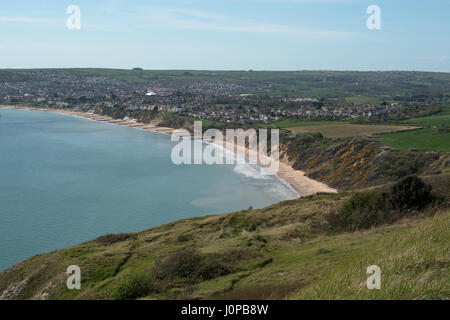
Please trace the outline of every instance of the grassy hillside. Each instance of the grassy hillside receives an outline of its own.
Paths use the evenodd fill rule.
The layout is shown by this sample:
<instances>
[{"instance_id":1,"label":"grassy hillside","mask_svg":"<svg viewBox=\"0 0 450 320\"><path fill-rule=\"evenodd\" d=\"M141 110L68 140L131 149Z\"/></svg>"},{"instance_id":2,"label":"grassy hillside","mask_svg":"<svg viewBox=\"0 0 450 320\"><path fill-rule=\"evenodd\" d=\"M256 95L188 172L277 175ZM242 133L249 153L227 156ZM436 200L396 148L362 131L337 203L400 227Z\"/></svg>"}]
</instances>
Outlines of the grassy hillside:
<instances>
[{"instance_id":1,"label":"grassy hillside","mask_svg":"<svg viewBox=\"0 0 450 320\"><path fill-rule=\"evenodd\" d=\"M290 299L440 299L450 299L450 290L448 285L450 270L450 233L448 229L450 225L450 210L448 212L418 221L407 221L388 227L377 228L369 231L341 235L328 240L319 242L320 246L325 247L331 252L327 271L319 276L317 280L289 295ZM374 264L380 266L382 283L381 290L367 290L365 283L367 278L366 271L367 266Z\"/></svg>"},{"instance_id":2,"label":"grassy hillside","mask_svg":"<svg viewBox=\"0 0 450 320\"><path fill-rule=\"evenodd\" d=\"M105 235L95 240L72 247L35 256L7 270L0 274L0 298L41 299L175 299L179 298L202 299L240 299L379 298L399 299L420 298L450 298L448 288L450 235L448 229L450 214L448 207L450 188L450 175L426 177L425 182L430 183L437 200L429 204L424 211L409 210L391 224L381 222L366 230L345 231L335 228L330 216L352 197L352 192L314 196L283 202L266 208L183 220L134 234ZM374 263L382 268L382 290L370 291L365 289L366 267ZM69 291L65 286L65 269L72 264L80 266L82 273L82 289ZM374 195L381 190L389 190L389 186L366 191Z\"/></svg>"}]
</instances>

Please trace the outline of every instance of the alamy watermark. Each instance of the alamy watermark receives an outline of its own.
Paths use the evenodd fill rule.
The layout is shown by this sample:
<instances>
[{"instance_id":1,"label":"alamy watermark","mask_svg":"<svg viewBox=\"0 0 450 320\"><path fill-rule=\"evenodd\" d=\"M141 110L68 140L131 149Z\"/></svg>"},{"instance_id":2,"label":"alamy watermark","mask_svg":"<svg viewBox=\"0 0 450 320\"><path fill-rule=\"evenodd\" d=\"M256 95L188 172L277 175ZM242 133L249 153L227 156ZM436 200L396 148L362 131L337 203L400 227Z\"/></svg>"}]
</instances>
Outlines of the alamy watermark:
<instances>
[{"instance_id":1,"label":"alamy watermark","mask_svg":"<svg viewBox=\"0 0 450 320\"><path fill-rule=\"evenodd\" d=\"M262 171L264 166L270 170L264 170L264 174L268 175L277 173L279 169L279 129L271 129L270 131L266 129L225 129L225 138L223 132L217 129L209 129L203 132L201 121L195 121L193 138L189 131L185 129L178 129L173 132L171 138L172 142L178 142L173 148L171 154L171 159L174 164L178 165L205 164L209 165L216 164L247 164L254 165L258 164L262 166L260 170ZM270 145L269 142L269 133L270 135Z\"/></svg>"},{"instance_id":2,"label":"alamy watermark","mask_svg":"<svg viewBox=\"0 0 450 320\"><path fill-rule=\"evenodd\" d=\"M77 5L71 5L66 8L66 13L70 15L66 22L66 27L70 30L81 30L81 8ZM371 5L366 8L366 13L370 15L366 22L366 27L370 30L381 30L381 8L377 5Z\"/></svg>"},{"instance_id":3,"label":"alamy watermark","mask_svg":"<svg viewBox=\"0 0 450 320\"><path fill-rule=\"evenodd\" d=\"M375 5L371 5L367 8L366 13L370 15L366 21L366 25L369 30L380 30L381 28L381 10L379 6Z\"/></svg>"},{"instance_id":4,"label":"alamy watermark","mask_svg":"<svg viewBox=\"0 0 450 320\"><path fill-rule=\"evenodd\" d=\"M73 289L80 290L81 288L81 270L79 266L75 265L71 265L67 268L66 273L68 276L66 283L67 288L70 290L75 290Z\"/></svg>"},{"instance_id":5,"label":"alamy watermark","mask_svg":"<svg viewBox=\"0 0 450 320\"><path fill-rule=\"evenodd\" d=\"M375 265L370 265L372 266L368 266L366 272L368 274L372 274L368 278L366 282L367 288L370 290L377 289L381 289L381 270L379 266Z\"/></svg>"},{"instance_id":6,"label":"alamy watermark","mask_svg":"<svg viewBox=\"0 0 450 320\"><path fill-rule=\"evenodd\" d=\"M70 15L67 20L66 23L66 27L70 30L77 30L81 29L81 10L79 6L75 5L71 5L67 8L66 13Z\"/></svg>"}]
</instances>

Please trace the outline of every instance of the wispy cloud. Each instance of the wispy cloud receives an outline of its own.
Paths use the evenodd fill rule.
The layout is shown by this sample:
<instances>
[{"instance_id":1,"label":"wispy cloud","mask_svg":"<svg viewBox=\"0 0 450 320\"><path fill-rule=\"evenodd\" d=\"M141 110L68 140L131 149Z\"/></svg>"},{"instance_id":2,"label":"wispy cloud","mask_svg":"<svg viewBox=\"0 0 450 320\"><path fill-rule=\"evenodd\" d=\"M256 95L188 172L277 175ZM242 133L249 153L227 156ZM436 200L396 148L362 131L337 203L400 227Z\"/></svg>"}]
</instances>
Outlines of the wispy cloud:
<instances>
[{"instance_id":1,"label":"wispy cloud","mask_svg":"<svg viewBox=\"0 0 450 320\"><path fill-rule=\"evenodd\" d=\"M424 56L426 57L417 57L418 60L431 61L438 61L442 62L444 61L448 61L450 60L450 56L438 56L434 57L428 56Z\"/></svg>"},{"instance_id":2,"label":"wispy cloud","mask_svg":"<svg viewBox=\"0 0 450 320\"><path fill-rule=\"evenodd\" d=\"M271 23L248 22L240 21L222 14L199 10L189 10L177 8L159 8L150 10L144 16L147 26L163 28L180 29L211 30L210 31L236 32L255 33L280 34L294 36L324 37L335 38L351 38L357 35L350 32L335 30L317 29L300 26Z\"/></svg>"},{"instance_id":3,"label":"wispy cloud","mask_svg":"<svg viewBox=\"0 0 450 320\"><path fill-rule=\"evenodd\" d=\"M103 23L93 23L89 21L83 21L83 28L94 30L109 31L115 31L125 29L130 32L133 28L157 28L191 30L200 30L224 32L247 33L253 33L279 35L295 37L326 38L339 39L354 38L357 34L345 31L314 28L297 25L293 25L252 21L243 21L233 17L220 13L191 8L177 7L159 7L155 8L147 8L139 13L133 12L128 13L129 18L134 20L132 24L127 24L127 28L113 24ZM26 16L0 16L0 23L55 24L64 25L64 19L58 19L38 18ZM107 14L119 14L122 16L125 12L115 12L109 9ZM283 1L315 1L313 0L280 0ZM314 0L317 1L343 1L341 0Z\"/></svg>"},{"instance_id":4,"label":"wispy cloud","mask_svg":"<svg viewBox=\"0 0 450 320\"><path fill-rule=\"evenodd\" d=\"M52 19L46 19L38 18L23 16L0 16L0 22L19 23L52 23L59 22L62 20Z\"/></svg>"},{"instance_id":5,"label":"wispy cloud","mask_svg":"<svg viewBox=\"0 0 450 320\"><path fill-rule=\"evenodd\" d=\"M58 19L44 18L37 18L25 16L0 16L0 23L4 22L5 23L31 24L44 24L57 26L66 28L66 22L65 18ZM110 24L92 23L86 22L83 19L82 28L85 29L104 31L116 31L120 30L125 31L131 31L131 28L121 25Z\"/></svg>"}]
</instances>

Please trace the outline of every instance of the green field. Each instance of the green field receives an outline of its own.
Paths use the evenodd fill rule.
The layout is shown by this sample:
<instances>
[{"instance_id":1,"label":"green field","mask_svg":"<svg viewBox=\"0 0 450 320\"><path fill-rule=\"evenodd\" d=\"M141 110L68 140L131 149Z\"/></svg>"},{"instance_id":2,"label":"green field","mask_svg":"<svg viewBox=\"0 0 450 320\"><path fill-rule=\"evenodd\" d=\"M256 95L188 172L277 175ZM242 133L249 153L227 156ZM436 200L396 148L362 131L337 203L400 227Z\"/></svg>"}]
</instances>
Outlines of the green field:
<instances>
[{"instance_id":1,"label":"green field","mask_svg":"<svg viewBox=\"0 0 450 320\"><path fill-rule=\"evenodd\" d=\"M450 152L450 133L440 133L436 128L424 128L424 129L402 132L381 134L377 139L383 143L393 148L403 150L413 149L424 150L429 150L446 152Z\"/></svg>"},{"instance_id":2,"label":"green field","mask_svg":"<svg viewBox=\"0 0 450 320\"><path fill-rule=\"evenodd\" d=\"M201 120L196 118L190 117L188 117L187 120L190 123L194 124L195 121L201 121L204 128L207 127L215 127L219 128L225 125L225 123L223 122L213 120L205 119Z\"/></svg>"},{"instance_id":3,"label":"green field","mask_svg":"<svg viewBox=\"0 0 450 320\"><path fill-rule=\"evenodd\" d=\"M450 114L445 114L447 115L438 115L419 118L410 119L403 122L412 125L416 125L428 127L445 126L450 126Z\"/></svg>"},{"instance_id":4,"label":"green field","mask_svg":"<svg viewBox=\"0 0 450 320\"><path fill-rule=\"evenodd\" d=\"M307 133L320 132L324 136L328 138L342 138L358 136L371 136L376 134L394 132L409 130L414 129L416 127L402 126L376 125L343 124L328 124L326 125L305 126L297 127L292 127L288 129L295 133Z\"/></svg>"},{"instance_id":5,"label":"green field","mask_svg":"<svg viewBox=\"0 0 450 320\"><path fill-rule=\"evenodd\" d=\"M416 118L410 119L403 121L403 123L411 125L415 125L427 127L435 127L450 126L450 104L447 103L442 106L442 110L443 111L438 114L430 116Z\"/></svg>"},{"instance_id":6,"label":"green field","mask_svg":"<svg viewBox=\"0 0 450 320\"><path fill-rule=\"evenodd\" d=\"M277 121L270 124L283 128L301 127L308 126L316 126L333 125L337 125L350 123L347 121L313 121L299 120L287 119L285 120Z\"/></svg>"},{"instance_id":7,"label":"green field","mask_svg":"<svg viewBox=\"0 0 450 320\"><path fill-rule=\"evenodd\" d=\"M409 132L389 133L380 135L378 140L396 149L406 150L412 148L422 150L432 150L437 151L450 152L450 133L445 133L443 130L439 131L440 128L450 127L450 104L443 104L443 110L439 114L431 116L409 119L402 122L402 124L425 127L425 129Z\"/></svg>"},{"instance_id":8,"label":"green field","mask_svg":"<svg viewBox=\"0 0 450 320\"><path fill-rule=\"evenodd\" d=\"M379 97L363 96L356 96L354 97L347 97L344 99L348 102L358 104L366 104L373 103L373 104L382 102L382 99L378 98Z\"/></svg>"}]
</instances>

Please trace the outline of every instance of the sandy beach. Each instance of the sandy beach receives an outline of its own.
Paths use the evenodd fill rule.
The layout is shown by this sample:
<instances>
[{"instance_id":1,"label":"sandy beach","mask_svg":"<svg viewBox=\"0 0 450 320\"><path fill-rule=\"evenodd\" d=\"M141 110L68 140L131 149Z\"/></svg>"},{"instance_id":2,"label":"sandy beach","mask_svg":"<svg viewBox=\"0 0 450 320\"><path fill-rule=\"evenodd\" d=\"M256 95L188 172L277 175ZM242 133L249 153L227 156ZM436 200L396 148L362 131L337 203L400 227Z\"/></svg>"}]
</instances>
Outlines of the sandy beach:
<instances>
[{"instance_id":1,"label":"sandy beach","mask_svg":"<svg viewBox=\"0 0 450 320\"><path fill-rule=\"evenodd\" d=\"M279 178L288 184L301 196L307 196L319 193L335 193L338 191L321 182L309 178L305 176L305 172L293 169L291 165L284 163L280 158L279 169L277 173ZM106 116L78 111L65 110L61 109L38 108L32 107L12 106L0 105L0 108L13 109L18 109L39 111L59 113L91 119L97 121L102 121L116 124L165 134L170 134L176 129L165 127L161 127L154 124L146 124L140 123L130 120L119 120ZM249 151L246 147L245 154L249 155Z\"/></svg>"},{"instance_id":2,"label":"sandy beach","mask_svg":"<svg viewBox=\"0 0 450 320\"><path fill-rule=\"evenodd\" d=\"M296 170L290 165L284 162L280 154L279 167L278 172L276 172L277 176L282 180L288 184L301 196L306 196L313 195L319 193L337 193L336 189L332 188L321 182L317 181L305 176L305 172L300 170ZM257 156L254 151L249 150L249 148L245 148L245 150L241 150L239 146L235 145L234 150L229 147L224 140L223 146L230 150L234 152L239 152L239 151L247 157L251 154L257 159Z\"/></svg>"}]
</instances>

